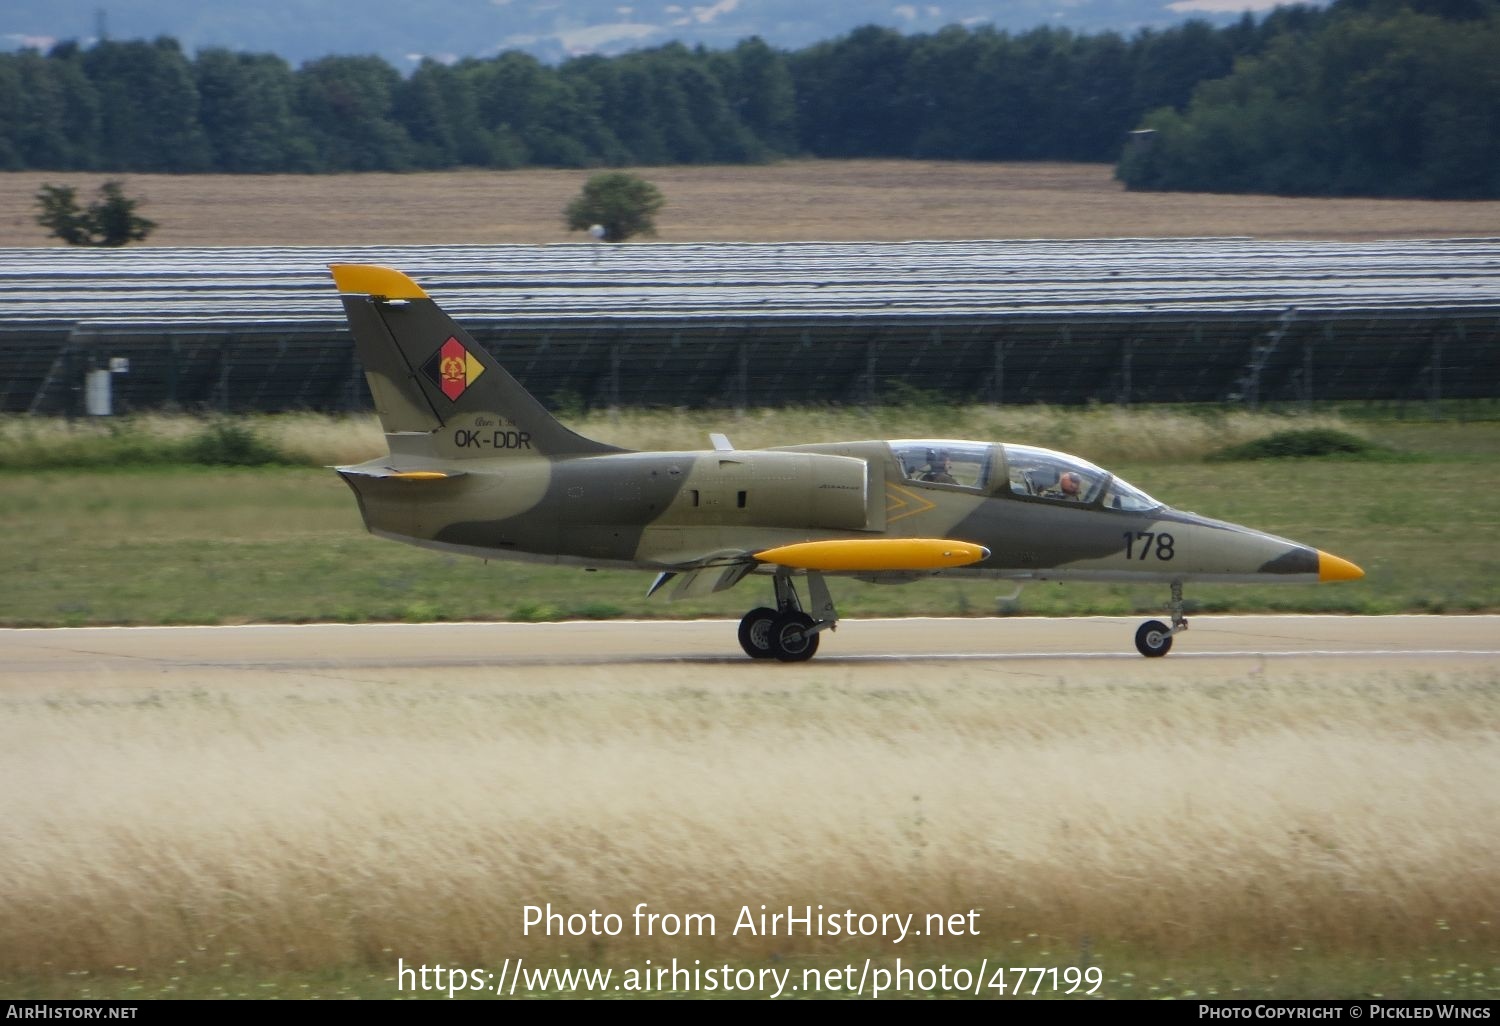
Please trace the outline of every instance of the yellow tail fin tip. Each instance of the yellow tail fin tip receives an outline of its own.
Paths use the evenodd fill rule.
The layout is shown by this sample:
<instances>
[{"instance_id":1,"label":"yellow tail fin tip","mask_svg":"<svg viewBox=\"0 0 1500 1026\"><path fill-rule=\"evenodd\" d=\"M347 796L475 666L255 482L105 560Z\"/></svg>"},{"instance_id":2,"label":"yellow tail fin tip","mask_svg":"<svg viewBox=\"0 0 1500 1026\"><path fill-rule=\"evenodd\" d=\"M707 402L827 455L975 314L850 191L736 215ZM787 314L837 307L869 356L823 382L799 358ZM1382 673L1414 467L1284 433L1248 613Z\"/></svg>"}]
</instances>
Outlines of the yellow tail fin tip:
<instances>
[{"instance_id":1,"label":"yellow tail fin tip","mask_svg":"<svg viewBox=\"0 0 1500 1026\"><path fill-rule=\"evenodd\" d=\"M375 265L345 264L334 264L329 266L339 291L346 294L362 294L391 299L412 299L427 298L425 291L402 272L394 269Z\"/></svg>"}]
</instances>

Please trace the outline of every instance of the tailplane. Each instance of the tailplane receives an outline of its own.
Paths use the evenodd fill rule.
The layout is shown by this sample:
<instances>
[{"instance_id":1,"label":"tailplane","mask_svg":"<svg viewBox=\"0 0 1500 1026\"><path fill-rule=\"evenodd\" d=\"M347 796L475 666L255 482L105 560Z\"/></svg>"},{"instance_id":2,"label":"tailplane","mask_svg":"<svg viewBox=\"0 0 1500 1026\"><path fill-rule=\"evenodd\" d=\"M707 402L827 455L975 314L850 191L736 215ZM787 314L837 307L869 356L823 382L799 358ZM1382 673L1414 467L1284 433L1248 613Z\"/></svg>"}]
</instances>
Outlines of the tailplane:
<instances>
[{"instance_id":1,"label":"tailplane","mask_svg":"<svg viewBox=\"0 0 1500 1026\"><path fill-rule=\"evenodd\" d=\"M482 347L405 274L393 269L373 265L335 264L331 269L391 452L449 458L548 457L618 452L618 448L585 438L562 425Z\"/></svg>"}]
</instances>

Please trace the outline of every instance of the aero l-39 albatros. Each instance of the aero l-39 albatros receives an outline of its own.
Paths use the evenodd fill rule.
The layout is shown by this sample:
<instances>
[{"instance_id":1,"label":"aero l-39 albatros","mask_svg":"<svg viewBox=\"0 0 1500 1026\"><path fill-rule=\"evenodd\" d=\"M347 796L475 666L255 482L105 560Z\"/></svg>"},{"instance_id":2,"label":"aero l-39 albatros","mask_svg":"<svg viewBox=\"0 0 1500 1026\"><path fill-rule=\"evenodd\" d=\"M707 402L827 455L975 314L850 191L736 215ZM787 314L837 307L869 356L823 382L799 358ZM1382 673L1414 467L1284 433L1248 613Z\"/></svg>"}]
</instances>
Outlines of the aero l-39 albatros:
<instances>
[{"instance_id":1,"label":"aero l-39 albatros","mask_svg":"<svg viewBox=\"0 0 1500 1026\"><path fill-rule=\"evenodd\" d=\"M405 274L369 265L333 265L334 276L389 446L389 455L337 470L355 492L366 526L376 535L434 549L483 557L656 571L650 591L679 596L724 591L751 575L769 576L775 602L749 610L739 625L739 643L752 659L808 660L838 618L826 579L830 574L895 584L938 573L1014 580L1160 581L1170 587L1171 624L1148 620L1136 631L1135 646L1145 656L1162 656L1186 625L1181 586L1193 581L1331 581L1361 578L1364 571L1344 559L1289 540L1168 507L1110 473L1074 456L1028 445L960 440L871 440L738 450L723 435L711 434L712 451L632 452L582 437L560 423Z\"/></svg>"}]
</instances>

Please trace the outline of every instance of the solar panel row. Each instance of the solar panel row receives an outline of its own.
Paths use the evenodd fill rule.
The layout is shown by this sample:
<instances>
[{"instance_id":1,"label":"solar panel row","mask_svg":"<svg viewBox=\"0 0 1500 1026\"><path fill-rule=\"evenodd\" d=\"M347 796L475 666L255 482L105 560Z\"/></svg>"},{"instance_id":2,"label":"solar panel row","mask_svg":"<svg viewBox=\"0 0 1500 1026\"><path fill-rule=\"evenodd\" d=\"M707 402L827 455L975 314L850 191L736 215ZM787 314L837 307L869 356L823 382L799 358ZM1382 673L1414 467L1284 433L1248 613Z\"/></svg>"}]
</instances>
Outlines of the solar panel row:
<instances>
[{"instance_id":1,"label":"solar panel row","mask_svg":"<svg viewBox=\"0 0 1500 1026\"><path fill-rule=\"evenodd\" d=\"M114 375L115 409L348 410L369 404L325 264L336 262L384 263L407 271L546 402L586 405L748 406L822 402L878 402L919 393L989 402L1170 402L1491 397L1500 392L1500 239L1426 240L1368 243L1291 243L1233 239L1118 240L796 244L75 250L0 248L0 411L82 412L84 373L125 357L130 373Z\"/></svg>"}]
</instances>

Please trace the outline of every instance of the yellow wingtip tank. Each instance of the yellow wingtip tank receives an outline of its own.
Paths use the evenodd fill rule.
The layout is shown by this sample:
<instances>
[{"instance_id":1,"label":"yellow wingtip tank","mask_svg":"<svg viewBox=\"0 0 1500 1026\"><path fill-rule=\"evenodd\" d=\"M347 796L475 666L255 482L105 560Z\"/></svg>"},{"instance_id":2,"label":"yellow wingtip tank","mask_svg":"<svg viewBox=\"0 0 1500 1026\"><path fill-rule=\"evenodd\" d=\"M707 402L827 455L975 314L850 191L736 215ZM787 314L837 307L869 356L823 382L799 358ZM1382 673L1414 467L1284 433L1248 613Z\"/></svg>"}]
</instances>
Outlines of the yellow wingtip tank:
<instances>
[{"instance_id":1,"label":"yellow wingtip tank","mask_svg":"<svg viewBox=\"0 0 1500 1026\"><path fill-rule=\"evenodd\" d=\"M755 559L795 569L837 572L911 571L938 570L968 565L988 558L990 551L981 545L944 539L892 538L888 539L843 539L798 543L774 548L755 553Z\"/></svg>"},{"instance_id":2,"label":"yellow wingtip tank","mask_svg":"<svg viewBox=\"0 0 1500 1026\"><path fill-rule=\"evenodd\" d=\"M418 299L427 298L425 291L402 272L384 266L352 264L331 264L330 269L340 293L369 295L390 299Z\"/></svg>"}]
</instances>

